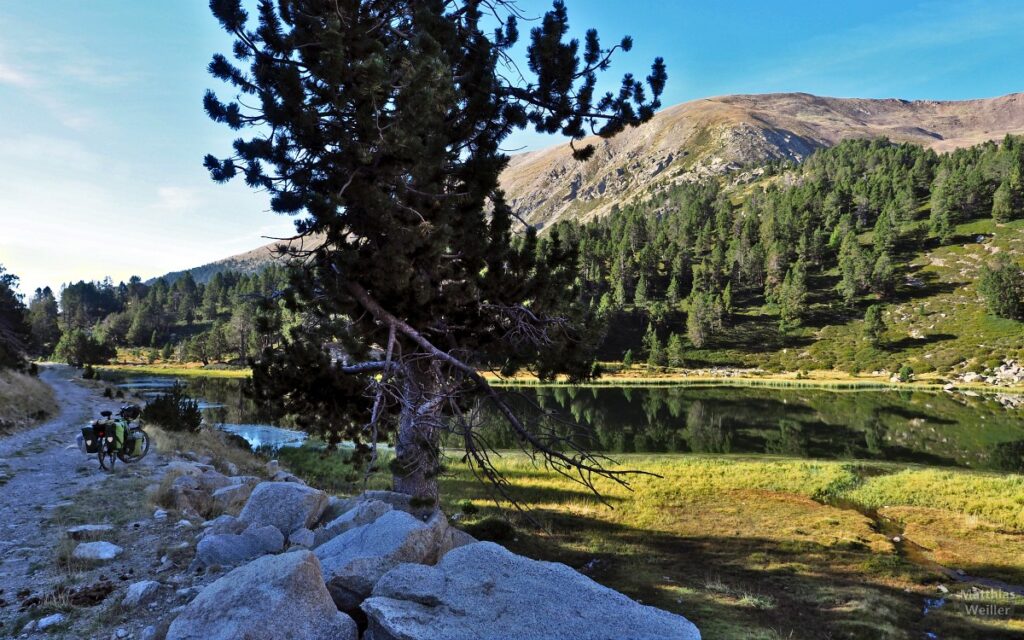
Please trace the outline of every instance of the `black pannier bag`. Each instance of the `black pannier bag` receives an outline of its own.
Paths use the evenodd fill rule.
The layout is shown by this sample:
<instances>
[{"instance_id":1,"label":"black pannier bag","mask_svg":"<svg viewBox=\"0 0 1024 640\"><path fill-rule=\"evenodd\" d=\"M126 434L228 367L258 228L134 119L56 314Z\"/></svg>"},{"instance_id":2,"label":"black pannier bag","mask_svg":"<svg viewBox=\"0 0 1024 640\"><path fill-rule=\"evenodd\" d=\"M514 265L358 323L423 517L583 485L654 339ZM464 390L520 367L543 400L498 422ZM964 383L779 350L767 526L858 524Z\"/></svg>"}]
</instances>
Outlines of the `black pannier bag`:
<instances>
[{"instance_id":1,"label":"black pannier bag","mask_svg":"<svg viewBox=\"0 0 1024 640\"><path fill-rule=\"evenodd\" d=\"M81 428L83 441L83 445L86 453L93 454L98 452L100 448L100 438L102 438L102 432L98 433L91 425Z\"/></svg>"}]
</instances>

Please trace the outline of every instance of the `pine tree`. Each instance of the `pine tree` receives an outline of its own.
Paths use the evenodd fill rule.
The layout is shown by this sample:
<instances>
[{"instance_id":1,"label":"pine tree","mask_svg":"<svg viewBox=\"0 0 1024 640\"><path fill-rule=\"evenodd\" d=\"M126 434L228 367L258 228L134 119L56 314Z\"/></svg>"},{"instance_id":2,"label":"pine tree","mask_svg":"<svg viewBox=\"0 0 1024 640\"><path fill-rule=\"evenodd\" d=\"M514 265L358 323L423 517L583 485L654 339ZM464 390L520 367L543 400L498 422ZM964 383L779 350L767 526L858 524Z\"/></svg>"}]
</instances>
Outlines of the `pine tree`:
<instances>
[{"instance_id":1,"label":"pine tree","mask_svg":"<svg viewBox=\"0 0 1024 640\"><path fill-rule=\"evenodd\" d=\"M638 307L645 307L648 301L648 286L647 279L645 274L641 274L634 293L634 304Z\"/></svg>"},{"instance_id":2,"label":"pine tree","mask_svg":"<svg viewBox=\"0 0 1024 640\"><path fill-rule=\"evenodd\" d=\"M25 355L29 348L31 343L32 334L29 322L28 312L17 289L20 278L8 271L0 264L0 369L11 368L21 369L25 364Z\"/></svg>"},{"instance_id":3,"label":"pine tree","mask_svg":"<svg viewBox=\"0 0 1024 640\"><path fill-rule=\"evenodd\" d=\"M865 313L864 320L863 334L866 340L874 346L879 346L882 336L886 330L886 325L884 319L882 305L870 305Z\"/></svg>"},{"instance_id":4,"label":"pine tree","mask_svg":"<svg viewBox=\"0 0 1024 640\"><path fill-rule=\"evenodd\" d=\"M978 285L979 289L986 301L989 311L999 317L1024 321L1024 268L1016 264L1005 254L999 254L993 264L987 264L982 267Z\"/></svg>"},{"instance_id":5,"label":"pine tree","mask_svg":"<svg viewBox=\"0 0 1024 640\"><path fill-rule=\"evenodd\" d=\"M683 342L680 336L673 332L669 337L667 344L666 355L668 365L672 367L683 367L685 363Z\"/></svg>"},{"instance_id":6,"label":"pine tree","mask_svg":"<svg viewBox=\"0 0 1024 640\"><path fill-rule=\"evenodd\" d=\"M892 260L888 252L882 252L877 257L872 268L871 277L871 287L875 292L884 297L890 295L895 288L895 270L893 266Z\"/></svg>"},{"instance_id":7,"label":"pine tree","mask_svg":"<svg viewBox=\"0 0 1024 640\"><path fill-rule=\"evenodd\" d=\"M780 318L779 323L780 331L786 332L799 325L802 318L806 311L807 283L806 271L802 262L798 260L788 271L780 288L778 305Z\"/></svg>"},{"instance_id":8,"label":"pine tree","mask_svg":"<svg viewBox=\"0 0 1024 640\"><path fill-rule=\"evenodd\" d=\"M991 215L996 222L1005 223L1015 219L1022 200L1019 172L1015 167L1014 172L1002 180L993 195L993 199Z\"/></svg>"},{"instance_id":9,"label":"pine tree","mask_svg":"<svg viewBox=\"0 0 1024 640\"><path fill-rule=\"evenodd\" d=\"M647 364L653 367L664 366L665 362L665 354L663 348L653 324L649 324L643 340L645 350L647 354Z\"/></svg>"},{"instance_id":10,"label":"pine tree","mask_svg":"<svg viewBox=\"0 0 1024 640\"><path fill-rule=\"evenodd\" d=\"M514 239L512 214L497 183L508 161L501 144L511 133L524 127L581 141L593 127L605 139L653 117L666 79L663 61L656 59L646 83L625 75L619 92L595 98L597 78L615 49L630 50L631 38L607 49L591 29L582 41L570 40L566 7L560 0L531 30L521 83L503 70L519 38L516 10L509 2L368 0L339 3L310 0L260 3L255 26L238 0L212 0L211 8L225 30L234 37L234 62L215 54L209 71L247 97L225 104L209 91L203 103L212 120L253 133L235 142L233 156L204 160L214 180L227 181L241 174L249 186L269 191L274 212L299 215L298 234L324 234L293 275L284 303L307 318L276 351L262 353L253 376L258 399L287 398L287 409L333 443L342 438L355 440L359 457L369 452L365 434L395 432L394 489L435 503L441 462L440 433L445 429L465 436L467 462L494 475L463 409L481 400L494 406L524 443L541 452L555 468L586 471L581 476L617 477L575 443L538 435L478 373L478 366L496 364L508 372L528 365L544 380L561 373L576 381L592 375L594 339L578 284L576 247L554 227L542 239L530 228ZM325 351L327 342L337 343L346 355L340 361ZM578 160L592 156L594 145L573 148ZM371 404L359 401L368 387L377 398ZM370 349L378 344L383 353L375 358Z\"/></svg>"},{"instance_id":11,"label":"pine tree","mask_svg":"<svg viewBox=\"0 0 1024 640\"><path fill-rule=\"evenodd\" d=\"M59 312L57 302L50 287L36 289L28 307L28 317L34 345L41 355L50 355L60 338L60 330L58 322Z\"/></svg>"},{"instance_id":12,"label":"pine tree","mask_svg":"<svg viewBox=\"0 0 1024 640\"><path fill-rule=\"evenodd\" d=\"M678 304L681 298L680 286L679 284L678 277L672 275L666 294L666 299L669 304L674 306Z\"/></svg>"}]
</instances>

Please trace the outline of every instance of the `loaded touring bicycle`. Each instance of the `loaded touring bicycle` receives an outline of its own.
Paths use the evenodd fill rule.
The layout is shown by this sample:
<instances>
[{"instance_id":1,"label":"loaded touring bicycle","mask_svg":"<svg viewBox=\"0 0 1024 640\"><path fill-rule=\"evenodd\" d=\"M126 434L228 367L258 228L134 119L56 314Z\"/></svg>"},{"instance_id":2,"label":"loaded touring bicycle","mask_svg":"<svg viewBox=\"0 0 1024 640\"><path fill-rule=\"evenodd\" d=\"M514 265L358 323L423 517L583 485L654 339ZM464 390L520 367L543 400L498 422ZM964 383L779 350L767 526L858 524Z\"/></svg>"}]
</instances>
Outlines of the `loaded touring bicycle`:
<instances>
[{"instance_id":1,"label":"loaded touring bicycle","mask_svg":"<svg viewBox=\"0 0 1024 640\"><path fill-rule=\"evenodd\" d=\"M139 420L142 411L137 405L129 404L121 407L116 416L110 411L102 411L100 420L93 421L90 425L83 428L77 438L79 447L84 453L97 455L101 468L108 471L113 469L117 458L126 463L133 463L142 459L148 452L150 444L148 436L142 429Z\"/></svg>"}]
</instances>

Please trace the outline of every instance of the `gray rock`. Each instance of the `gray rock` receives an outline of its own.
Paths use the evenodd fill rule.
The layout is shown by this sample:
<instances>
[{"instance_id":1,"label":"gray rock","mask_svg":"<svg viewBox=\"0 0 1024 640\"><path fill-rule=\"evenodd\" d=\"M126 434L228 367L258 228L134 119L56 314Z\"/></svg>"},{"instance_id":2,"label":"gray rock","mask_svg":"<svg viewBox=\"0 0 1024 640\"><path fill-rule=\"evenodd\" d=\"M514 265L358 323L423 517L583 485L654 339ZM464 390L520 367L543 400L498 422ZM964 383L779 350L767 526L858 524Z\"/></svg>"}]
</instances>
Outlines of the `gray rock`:
<instances>
[{"instance_id":1,"label":"gray rock","mask_svg":"<svg viewBox=\"0 0 1024 640\"><path fill-rule=\"evenodd\" d=\"M314 555L306 550L264 557L232 571L206 587L179 615L170 626L165 640L236 640L240 638L255 640L290 639L327 640L356 640L358 634L355 622L348 616L336 609L325 586L320 567Z\"/></svg>"},{"instance_id":2,"label":"gray rock","mask_svg":"<svg viewBox=\"0 0 1024 640\"><path fill-rule=\"evenodd\" d=\"M442 558L453 549L477 542L473 536L466 532L455 527L448 527L442 535L439 541L437 559Z\"/></svg>"},{"instance_id":3,"label":"gray rock","mask_svg":"<svg viewBox=\"0 0 1024 640\"><path fill-rule=\"evenodd\" d=\"M207 535L199 541L193 563L195 567L226 566L233 566L267 554L278 553L284 549L284 536L276 527L252 525L240 534L232 534L228 533Z\"/></svg>"},{"instance_id":4,"label":"gray rock","mask_svg":"<svg viewBox=\"0 0 1024 640\"><path fill-rule=\"evenodd\" d=\"M497 544L481 542L460 547L447 554L436 567L403 564L384 575L362 606L370 622L363 640L467 640L479 638L481 630L486 630L486 637L507 640L534 640L538 638L557 638L561 640L700 640L698 628L683 617L635 602L624 595L600 585L563 564L537 561L513 554Z\"/></svg>"},{"instance_id":5,"label":"gray rock","mask_svg":"<svg viewBox=\"0 0 1024 640\"><path fill-rule=\"evenodd\" d=\"M64 614L59 613L55 613L39 619L35 626L35 629L40 630L44 630L55 625L61 624L66 618Z\"/></svg>"},{"instance_id":6,"label":"gray rock","mask_svg":"<svg viewBox=\"0 0 1024 640\"><path fill-rule=\"evenodd\" d=\"M98 541L78 544L72 553L74 559L87 561L98 562L109 561L114 559L120 555L123 551L121 547L105 541Z\"/></svg>"},{"instance_id":7,"label":"gray rock","mask_svg":"<svg viewBox=\"0 0 1024 640\"><path fill-rule=\"evenodd\" d=\"M268 525L274 526L283 532L290 532L303 527L310 528L320 517L327 505L328 498L325 492L302 485L288 482L263 482L256 486L239 515L239 519L247 524Z\"/></svg>"},{"instance_id":8,"label":"gray rock","mask_svg":"<svg viewBox=\"0 0 1024 640\"><path fill-rule=\"evenodd\" d=\"M182 460L172 460L165 468L166 473L176 473L180 475L199 476L206 470L210 469L211 467L194 462Z\"/></svg>"},{"instance_id":9,"label":"gray rock","mask_svg":"<svg viewBox=\"0 0 1024 640\"><path fill-rule=\"evenodd\" d=\"M316 547L348 530L371 523L394 508L389 504L378 500L360 500L354 502L353 507L322 527L316 530Z\"/></svg>"},{"instance_id":10,"label":"gray rock","mask_svg":"<svg viewBox=\"0 0 1024 640\"><path fill-rule=\"evenodd\" d=\"M114 527L108 524L86 524L69 528L66 532L67 537L77 541L91 538L113 531Z\"/></svg>"},{"instance_id":11,"label":"gray rock","mask_svg":"<svg viewBox=\"0 0 1024 640\"><path fill-rule=\"evenodd\" d=\"M204 472L197 478L200 488L211 493L216 490L233 484L230 478L214 470L209 470Z\"/></svg>"},{"instance_id":12,"label":"gray rock","mask_svg":"<svg viewBox=\"0 0 1024 640\"><path fill-rule=\"evenodd\" d=\"M400 563L432 563L436 560L439 541L447 528L447 521L440 512L426 523L403 511L391 510L369 524L349 530L323 544L314 551L320 560L328 588L338 608L344 611L354 610L372 591L373 586L382 575Z\"/></svg>"},{"instance_id":13,"label":"gray rock","mask_svg":"<svg viewBox=\"0 0 1024 640\"><path fill-rule=\"evenodd\" d=\"M308 548L313 547L315 542L315 533L307 528L301 528L289 534L288 539L290 544Z\"/></svg>"},{"instance_id":14,"label":"gray rock","mask_svg":"<svg viewBox=\"0 0 1024 640\"><path fill-rule=\"evenodd\" d=\"M206 534L209 535L223 534L227 533L232 534L238 534L246 529L246 525L237 518L228 514L224 514L214 519L206 529Z\"/></svg>"},{"instance_id":15,"label":"gray rock","mask_svg":"<svg viewBox=\"0 0 1024 640\"><path fill-rule=\"evenodd\" d=\"M151 625L144 628L140 633L140 640L155 640L157 636L157 628Z\"/></svg>"},{"instance_id":16,"label":"gray rock","mask_svg":"<svg viewBox=\"0 0 1024 640\"><path fill-rule=\"evenodd\" d=\"M223 511L233 511L242 508L251 495L256 485L251 483L242 483L240 484L230 484L214 491L211 497L215 505Z\"/></svg>"},{"instance_id":17,"label":"gray rock","mask_svg":"<svg viewBox=\"0 0 1024 640\"><path fill-rule=\"evenodd\" d=\"M352 497L343 498L335 496L329 496L328 501L328 505L321 517L319 524L322 525L331 521L358 505L359 499Z\"/></svg>"},{"instance_id":18,"label":"gray rock","mask_svg":"<svg viewBox=\"0 0 1024 640\"><path fill-rule=\"evenodd\" d=\"M160 586L159 582L148 580L137 582L130 585L122 602L122 606L126 608L134 608L147 603L155 596Z\"/></svg>"},{"instance_id":19,"label":"gray rock","mask_svg":"<svg viewBox=\"0 0 1024 640\"><path fill-rule=\"evenodd\" d=\"M233 476L237 476L239 473L239 469L236 464L230 461L224 461L223 466L228 475Z\"/></svg>"},{"instance_id":20,"label":"gray rock","mask_svg":"<svg viewBox=\"0 0 1024 640\"><path fill-rule=\"evenodd\" d=\"M154 512L153 519L158 521L162 521L167 519L168 515L167 511L163 509L156 509Z\"/></svg>"},{"instance_id":21,"label":"gray rock","mask_svg":"<svg viewBox=\"0 0 1024 640\"><path fill-rule=\"evenodd\" d=\"M118 628L113 632L111 636L112 640L123 640L129 637L129 632L124 628Z\"/></svg>"}]
</instances>

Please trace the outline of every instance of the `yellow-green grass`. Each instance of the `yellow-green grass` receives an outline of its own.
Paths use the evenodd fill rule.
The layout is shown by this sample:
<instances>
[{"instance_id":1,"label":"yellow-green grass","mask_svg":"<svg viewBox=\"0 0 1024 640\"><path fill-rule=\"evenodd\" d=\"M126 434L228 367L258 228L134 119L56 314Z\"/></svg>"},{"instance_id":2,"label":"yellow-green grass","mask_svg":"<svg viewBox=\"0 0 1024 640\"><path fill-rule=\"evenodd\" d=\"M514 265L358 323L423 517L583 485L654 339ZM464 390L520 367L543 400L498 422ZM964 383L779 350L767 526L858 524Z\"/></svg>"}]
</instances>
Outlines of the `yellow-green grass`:
<instances>
[{"instance_id":1,"label":"yellow-green grass","mask_svg":"<svg viewBox=\"0 0 1024 640\"><path fill-rule=\"evenodd\" d=\"M441 479L442 507L455 514L468 499L480 510L461 519L469 527L493 515L507 518L517 527L515 537L499 541L514 551L535 558L563 562L632 597L694 619L707 639L760 638L919 638L927 630L944 637L1013 638L1024 632L1024 609L1008 620L982 619L955 608L923 618L921 614L924 599L938 596L936 583L944 582L953 593L966 589L933 562L1005 582L1024 575L1024 523L1011 506L1024 499L1024 479L962 470L939 470L902 464L816 461L784 457L692 455L624 455L617 458L616 469L642 469L662 476L632 476L632 491L605 480L596 484L608 506L580 485L538 465L519 452L504 452L494 459L526 513L493 505L491 492L457 461ZM389 477L374 473L366 484L343 463L345 456L304 448L288 450L281 460L291 471L337 493L388 487ZM875 507L892 522L875 520L869 507ZM923 555L904 553L914 543L925 548ZM900 545L891 540L897 533L911 541Z\"/></svg>"},{"instance_id":2,"label":"yellow-green grass","mask_svg":"<svg viewBox=\"0 0 1024 640\"><path fill-rule=\"evenodd\" d=\"M0 435L26 427L55 414L58 408L51 387L37 378L27 374L11 371L0 371Z\"/></svg>"},{"instance_id":3,"label":"yellow-green grass","mask_svg":"<svg viewBox=\"0 0 1024 640\"><path fill-rule=\"evenodd\" d=\"M874 638L917 638L925 630L936 630L941 637L1010 637L1024 629L1024 618L983 627L981 621L950 613L924 622L920 615L922 600L936 593L933 582L949 579L936 569L907 562L877 523L857 510L830 505L849 503L858 490L873 497L889 493L890 505L899 505L900 496L882 481L895 471L912 486L933 486L937 509L949 537L928 541L938 552L937 561L956 559L966 552L972 556L968 569L997 568L992 576L1005 579L1024 568L1024 557L1015 558L994 541L1024 542L1013 515L1001 507L1007 499L1024 499L1019 476L1005 479L966 471L937 475L931 469L885 464L858 464L778 458L637 455L623 456L619 468L637 468L655 472L663 477L634 477L632 493L610 482L600 482L599 489L614 509L604 506L583 488L547 470L535 468L522 454L510 453L497 460L499 468L511 479L516 497L530 510L530 517L511 515L520 530L517 539L505 542L512 550L580 568L597 559L592 577L643 601L689 616L701 627L706 638L835 637ZM451 513L467 498L482 508L476 519L497 513L485 503L487 492L458 464L442 482L444 504ZM995 521L961 516L944 486L959 481L975 498L959 503L994 515ZM972 532L1002 530L1002 538L967 544ZM927 502L915 493L907 499Z\"/></svg>"},{"instance_id":4,"label":"yellow-green grass","mask_svg":"<svg viewBox=\"0 0 1024 640\"><path fill-rule=\"evenodd\" d=\"M246 378L251 377L251 368L204 368L201 363L155 363L153 364L116 364L100 365L95 368L99 370L148 375L164 375L185 377L192 376L218 378Z\"/></svg>"}]
</instances>

